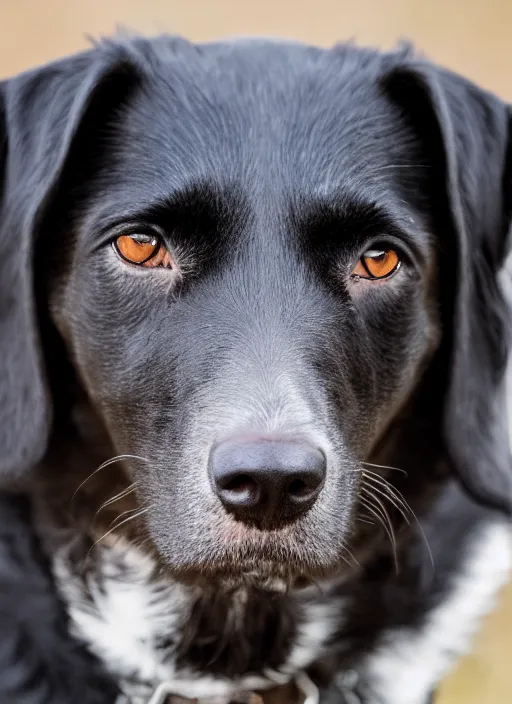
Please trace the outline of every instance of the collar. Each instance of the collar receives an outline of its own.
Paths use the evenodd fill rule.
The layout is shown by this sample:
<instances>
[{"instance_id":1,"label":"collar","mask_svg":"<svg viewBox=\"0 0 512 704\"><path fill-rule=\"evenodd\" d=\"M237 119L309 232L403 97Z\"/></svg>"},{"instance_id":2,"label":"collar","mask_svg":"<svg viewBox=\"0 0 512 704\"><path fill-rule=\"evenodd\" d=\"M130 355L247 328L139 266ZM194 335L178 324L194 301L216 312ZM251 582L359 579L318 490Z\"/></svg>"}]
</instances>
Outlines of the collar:
<instances>
[{"instance_id":1,"label":"collar","mask_svg":"<svg viewBox=\"0 0 512 704\"><path fill-rule=\"evenodd\" d=\"M148 700L146 704L320 704L319 691L317 687L305 673L299 673L292 682L259 693L253 692L241 692L223 697L212 697L197 699L189 699L176 694L171 683L163 683L159 685ZM123 704L122 698L117 704Z\"/></svg>"}]
</instances>

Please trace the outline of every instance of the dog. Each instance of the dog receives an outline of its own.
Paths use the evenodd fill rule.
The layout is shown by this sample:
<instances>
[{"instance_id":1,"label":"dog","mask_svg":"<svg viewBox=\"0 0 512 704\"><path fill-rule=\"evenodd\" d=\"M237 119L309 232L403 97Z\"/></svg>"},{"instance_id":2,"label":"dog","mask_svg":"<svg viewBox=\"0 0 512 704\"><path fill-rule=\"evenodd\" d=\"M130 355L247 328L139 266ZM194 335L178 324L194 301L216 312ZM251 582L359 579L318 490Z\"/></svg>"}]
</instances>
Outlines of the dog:
<instances>
[{"instance_id":1,"label":"dog","mask_svg":"<svg viewBox=\"0 0 512 704\"><path fill-rule=\"evenodd\" d=\"M345 43L328 50L291 42L249 39L197 44L170 35L149 39L134 36L102 40L91 49L5 81L1 84L0 353L0 473L4 495L1 610L7 614L0 681L3 702L170 702L312 704L428 704L453 663L469 649L473 634L509 575L512 474L506 404L506 373L509 349L509 306L504 288L512 198L511 115L503 101L406 49L383 53ZM31 652L38 666L24 667Z\"/></svg>"}]
</instances>

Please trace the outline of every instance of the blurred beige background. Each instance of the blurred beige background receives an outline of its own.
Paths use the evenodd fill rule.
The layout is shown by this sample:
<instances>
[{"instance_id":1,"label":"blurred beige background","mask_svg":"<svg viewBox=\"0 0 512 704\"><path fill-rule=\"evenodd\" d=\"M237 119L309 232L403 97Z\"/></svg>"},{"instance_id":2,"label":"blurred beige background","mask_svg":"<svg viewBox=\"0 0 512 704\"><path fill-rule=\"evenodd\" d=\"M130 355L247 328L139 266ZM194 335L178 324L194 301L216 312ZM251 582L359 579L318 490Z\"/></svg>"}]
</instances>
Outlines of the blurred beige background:
<instances>
[{"instance_id":1,"label":"blurred beige background","mask_svg":"<svg viewBox=\"0 0 512 704\"><path fill-rule=\"evenodd\" d=\"M407 37L434 59L471 77L478 82L512 101L512 2L507 0L166 0L0 0L0 77L86 46L86 36L111 33L119 24L148 33L164 31L177 32L197 41L227 35L259 34L290 37L324 45L342 39L355 38L362 43L390 47L400 38Z\"/></svg>"},{"instance_id":2,"label":"blurred beige background","mask_svg":"<svg viewBox=\"0 0 512 704\"><path fill-rule=\"evenodd\" d=\"M417 47L436 61L457 70L512 102L512 0L0 0L0 77L4 77L34 65L87 46L86 35L98 36L111 33L119 25L151 34L164 31L177 32L197 41L221 36L253 34L290 37L324 45L340 40L354 38L360 42L387 48L403 37L413 40ZM474 653L463 662L445 684L438 704L510 704L512 699L512 599L511 587L503 597L500 607L488 621L476 642Z\"/></svg>"}]
</instances>

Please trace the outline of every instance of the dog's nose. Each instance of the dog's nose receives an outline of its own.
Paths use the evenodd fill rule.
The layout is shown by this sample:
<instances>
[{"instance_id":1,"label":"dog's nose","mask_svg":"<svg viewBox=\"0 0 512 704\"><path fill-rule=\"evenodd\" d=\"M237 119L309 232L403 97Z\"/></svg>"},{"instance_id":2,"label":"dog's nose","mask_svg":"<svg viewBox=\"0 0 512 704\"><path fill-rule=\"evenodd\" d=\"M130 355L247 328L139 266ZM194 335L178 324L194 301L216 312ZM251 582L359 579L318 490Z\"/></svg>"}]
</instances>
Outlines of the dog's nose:
<instances>
[{"instance_id":1,"label":"dog's nose","mask_svg":"<svg viewBox=\"0 0 512 704\"><path fill-rule=\"evenodd\" d=\"M305 443L283 440L258 439L253 441L233 440L220 443L210 453L209 470L214 490L226 509L241 521L268 529L297 518L311 508L321 491L326 477L326 462L324 454L318 449Z\"/></svg>"}]
</instances>

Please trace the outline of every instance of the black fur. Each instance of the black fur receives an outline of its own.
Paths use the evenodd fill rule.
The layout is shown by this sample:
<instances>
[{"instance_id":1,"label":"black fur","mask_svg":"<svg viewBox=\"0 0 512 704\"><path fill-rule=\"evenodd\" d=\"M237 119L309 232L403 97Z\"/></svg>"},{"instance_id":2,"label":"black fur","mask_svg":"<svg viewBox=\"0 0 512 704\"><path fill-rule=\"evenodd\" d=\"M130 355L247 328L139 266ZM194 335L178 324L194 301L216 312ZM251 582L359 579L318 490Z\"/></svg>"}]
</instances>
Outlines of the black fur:
<instances>
[{"instance_id":1,"label":"black fur","mask_svg":"<svg viewBox=\"0 0 512 704\"><path fill-rule=\"evenodd\" d=\"M116 694L116 686L103 672L92 656L69 635L67 619L63 605L58 601L47 563L30 525L30 512L27 500L19 496L6 494L0 498L0 701L4 704L41 704L46 701L55 704L68 704L73 701L88 704L111 704Z\"/></svg>"},{"instance_id":2,"label":"black fur","mask_svg":"<svg viewBox=\"0 0 512 704\"><path fill-rule=\"evenodd\" d=\"M3 177L0 231L0 474L5 487L16 485L38 502L37 480L60 468L63 481L82 462L93 467L115 454L131 455L124 467L138 482L146 530L164 565L178 579L207 582L220 592L252 580L257 590L274 578L287 587L339 575L347 544L365 555L362 571L332 595L351 603L333 648L332 662L319 664L320 681L358 658L384 630L400 625L414 627L443 596L474 529L497 509L508 516L512 509L512 476L506 416L504 374L509 351L508 310L497 279L507 253L511 208L510 112L503 102L459 77L403 52L386 54L345 46L326 51L306 46L255 41L194 46L177 38L106 41L88 52L14 78L1 84ZM244 432L266 433L270 427L280 435L305 438L328 455L327 481L317 504L285 533L225 538L240 527L223 510L204 478L209 449L222 438ZM377 526L361 533L363 465L367 461L406 470L407 474L382 472L422 519L439 566L434 579L416 531L390 505L404 571L396 577L392 554ZM182 272L172 283L166 271L135 270L118 259L111 245L116 236L133 228L160 232ZM192 666L229 675L261 666L271 627L266 616L251 625L256 652L231 655L192 642L178 656ZM48 601L51 613L61 613L39 560L33 557L26 607L48 635L47 657L67 664L66 636L40 620L39 598ZM400 271L385 284L351 279L351 269L368 247L395 247L403 257ZM277 617L284 635L266 666L275 666L289 646L295 627L284 608ZM204 604L197 614L205 633L224 616L204 613ZM77 683L86 657L76 649ZM19 528L22 544L29 540L25 523ZM0 603L9 612L9 590Z\"/></svg>"}]
</instances>

